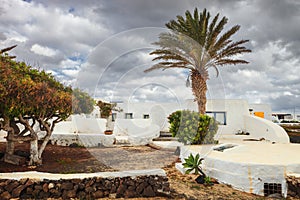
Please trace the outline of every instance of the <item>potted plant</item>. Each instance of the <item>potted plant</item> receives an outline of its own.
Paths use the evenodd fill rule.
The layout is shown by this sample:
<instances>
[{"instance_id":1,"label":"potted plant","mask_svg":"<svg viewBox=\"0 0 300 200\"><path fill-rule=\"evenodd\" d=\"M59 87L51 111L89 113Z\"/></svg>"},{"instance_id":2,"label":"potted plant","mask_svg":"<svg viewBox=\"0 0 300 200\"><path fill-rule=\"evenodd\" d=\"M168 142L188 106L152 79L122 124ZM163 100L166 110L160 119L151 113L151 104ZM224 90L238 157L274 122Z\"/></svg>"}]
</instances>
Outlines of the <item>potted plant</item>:
<instances>
[{"instance_id":1,"label":"potted plant","mask_svg":"<svg viewBox=\"0 0 300 200\"><path fill-rule=\"evenodd\" d=\"M113 134L113 130L105 130L104 133L106 135L112 135Z\"/></svg>"}]
</instances>

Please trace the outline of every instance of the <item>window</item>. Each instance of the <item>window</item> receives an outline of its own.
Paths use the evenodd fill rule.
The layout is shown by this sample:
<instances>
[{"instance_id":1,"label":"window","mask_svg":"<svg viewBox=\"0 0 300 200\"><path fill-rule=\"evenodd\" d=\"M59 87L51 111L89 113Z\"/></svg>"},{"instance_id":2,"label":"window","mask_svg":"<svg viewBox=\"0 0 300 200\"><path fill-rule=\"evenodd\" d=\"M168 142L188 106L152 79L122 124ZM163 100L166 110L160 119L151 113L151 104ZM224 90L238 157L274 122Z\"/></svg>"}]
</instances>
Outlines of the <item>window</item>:
<instances>
[{"instance_id":1,"label":"window","mask_svg":"<svg viewBox=\"0 0 300 200\"><path fill-rule=\"evenodd\" d=\"M114 122L115 121L117 117L117 113L112 113L112 121Z\"/></svg>"},{"instance_id":2,"label":"window","mask_svg":"<svg viewBox=\"0 0 300 200\"><path fill-rule=\"evenodd\" d=\"M125 119L133 119L133 113L125 113Z\"/></svg>"},{"instance_id":3,"label":"window","mask_svg":"<svg viewBox=\"0 0 300 200\"><path fill-rule=\"evenodd\" d=\"M149 114L144 114L143 117L145 119L149 119L150 118Z\"/></svg>"},{"instance_id":4,"label":"window","mask_svg":"<svg viewBox=\"0 0 300 200\"><path fill-rule=\"evenodd\" d=\"M264 196L268 196L272 194L280 194L281 196L282 192L282 185L279 183L264 183Z\"/></svg>"},{"instance_id":5,"label":"window","mask_svg":"<svg viewBox=\"0 0 300 200\"><path fill-rule=\"evenodd\" d=\"M212 117L221 125L225 125L227 124L226 119L226 112L220 112L216 111L218 112L207 111L206 114L211 117Z\"/></svg>"}]
</instances>

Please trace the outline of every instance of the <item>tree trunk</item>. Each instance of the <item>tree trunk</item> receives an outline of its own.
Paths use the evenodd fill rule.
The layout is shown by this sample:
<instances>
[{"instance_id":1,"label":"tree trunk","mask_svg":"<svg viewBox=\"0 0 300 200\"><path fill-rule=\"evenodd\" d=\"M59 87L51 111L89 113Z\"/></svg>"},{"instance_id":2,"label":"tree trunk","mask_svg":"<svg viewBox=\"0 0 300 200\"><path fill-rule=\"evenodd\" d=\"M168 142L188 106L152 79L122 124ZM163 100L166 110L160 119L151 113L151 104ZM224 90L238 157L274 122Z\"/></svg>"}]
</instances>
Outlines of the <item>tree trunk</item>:
<instances>
[{"instance_id":1,"label":"tree trunk","mask_svg":"<svg viewBox=\"0 0 300 200\"><path fill-rule=\"evenodd\" d=\"M46 132L46 135L43 140L43 142L40 147L39 150L38 155L40 159L42 158L42 154L49 141L55 125L55 122L53 122L51 129L48 124L44 121L41 119L40 119L38 120L40 124L43 124L41 125L45 128Z\"/></svg>"},{"instance_id":2,"label":"tree trunk","mask_svg":"<svg viewBox=\"0 0 300 200\"><path fill-rule=\"evenodd\" d=\"M193 70L191 74L192 86L192 90L195 97L195 101L197 102L198 108L198 112L201 114L205 114L206 112L206 99L207 85L206 83L207 79L205 75L204 76L197 70Z\"/></svg>"},{"instance_id":3,"label":"tree trunk","mask_svg":"<svg viewBox=\"0 0 300 200\"><path fill-rule=\"evenodd\" d=\"M30 131L30 135L31 139L30 144L30 158L29 165L40 165L42 164L42 160L39 156L38 142L38 138L37 134L34 130L32 126L30 125L28 120L24 120L22 116L20 114L19 118L20 122Z\"/></svg>"},{"instance_id":4,"label":"tree trunk","mask_svg":"<svg viewBox=\"0 0 300 200\"><path fill-rule=\"evenodd\" d=\"M38 138L36 137L35 139L30 142L30 158L29 165L38 165L42 164L42 161L40 157L39 159L38 148Z\"/></svg>"},{"instance_id":5,"label":"tree trunk","mask_svg":"<svg viewBox=\"0 0 300 200\"><path fill-rule=\"evenodd\" d=\"M12 138L13 138L13 134L10 130L7 134L7 136L6 141L7 139L6 146L6 153L8 154L12 154L10 155L14 154L14 146L15 148L14 142Z\"/></svg>"},{"instance_id":6,"label":"tree trunk","mask_svg":"<svg viewBox=\"0 0 300 200\"><path fill-rule=\"evenodd\" d=\"M20 130L17 125L13 120L9 120L9 121L7 125L7 138L6 149L6 153L11 154L11 155L14 154L15 142L14 137L16 133L17 135L20 131ZM9 123L9 128L8 126Z\"/></svg>"}]
</instances>

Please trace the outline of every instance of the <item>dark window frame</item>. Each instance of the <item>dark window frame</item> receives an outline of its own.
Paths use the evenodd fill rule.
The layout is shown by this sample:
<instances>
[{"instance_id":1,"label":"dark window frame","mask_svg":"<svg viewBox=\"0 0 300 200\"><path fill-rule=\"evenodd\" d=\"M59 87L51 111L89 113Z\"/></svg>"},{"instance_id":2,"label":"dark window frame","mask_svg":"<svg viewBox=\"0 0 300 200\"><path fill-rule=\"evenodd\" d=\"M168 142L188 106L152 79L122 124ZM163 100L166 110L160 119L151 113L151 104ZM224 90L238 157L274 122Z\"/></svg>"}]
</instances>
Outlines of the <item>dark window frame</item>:
<instances>
[{"instance_id":1,"label":"dark window frame","mask_svg":"<svg viewBox=\"0 0 300 200\"><path fill-rule=\"evenodd\" d=\"M117 117L117 113L112 113L112 122L114 122L115 121Z\"/></svg>"},{"instance_id":2,"label":"dark window frame","mask_svg":"<svg viewBox=\"0 0 300 200\"><path fill-rule=\"evenodd\" d=\"M227 125L227 112L223 111L207 111L206 114L213 114L213 117L216 121L217 114L223 114L224 118L222 119L224 119L224 123L220 123L219 121L220 125Z\"/></svg>"},{"instance_id":3,"label":"dark window frame","mask_svg":"<svg viewBox=\"0 0 300 200\"><path fill-rule=\"evenodd\" d=\"M125 119L133 119L133 113L125 113Z\"/></svg>"},{"instance_id":4,"label":"dark window frame","mask_svg":"<svg viewBox=\"0 0 300 200\"><path fill-rule=\"evenodd\" d=\"M143 119L149 119L150 117L150 115L148 114L143 114Z\"/></svg>"}]
</instances>

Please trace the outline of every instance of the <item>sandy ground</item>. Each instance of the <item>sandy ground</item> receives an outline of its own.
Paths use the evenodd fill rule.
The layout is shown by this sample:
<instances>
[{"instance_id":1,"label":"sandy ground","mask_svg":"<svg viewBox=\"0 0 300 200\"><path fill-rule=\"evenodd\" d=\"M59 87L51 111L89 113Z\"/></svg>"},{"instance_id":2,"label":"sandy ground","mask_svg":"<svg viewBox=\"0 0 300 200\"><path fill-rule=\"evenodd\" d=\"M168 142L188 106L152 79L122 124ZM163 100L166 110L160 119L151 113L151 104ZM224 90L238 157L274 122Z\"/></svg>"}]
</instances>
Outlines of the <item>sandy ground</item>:
<instances>
[{"instance_id":1,"label":"sandy ground","mask_svg":"<svg viewBox=\"0 0 300 200\"><path fill-rule=\"evenodd\" d=\"M198 199L202 200L211 199L221 200L226 199L243 199L247 200L254 199L273 199L271 198L266 198L250 194L235 190L229 186L222 184L215 184L212 186L206 186L198 184L195 181L196 175L184 175L177 171L174 166L178 159L173 150L160 150L154 149L148 146L130 147L106 148L90 148L88 149L80 147L64 147L49 145L48 144L43 155L43 165L35 168L24 166L14 166L0 161L0 172L31 171L36 171L56 173L74 173L89 172L112 171L136 169L163 168L168 176L171 188L171 192L169 196L164 197L146 198L134 198L138 199L190 199L188 200ZM26 144L18 144L16 148L17 151L28 151L29 146ZM5 143L0 143L0 153L5 152Z\"/></svg>"}]
</instances>

